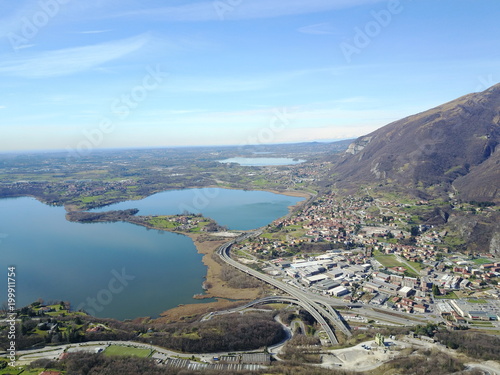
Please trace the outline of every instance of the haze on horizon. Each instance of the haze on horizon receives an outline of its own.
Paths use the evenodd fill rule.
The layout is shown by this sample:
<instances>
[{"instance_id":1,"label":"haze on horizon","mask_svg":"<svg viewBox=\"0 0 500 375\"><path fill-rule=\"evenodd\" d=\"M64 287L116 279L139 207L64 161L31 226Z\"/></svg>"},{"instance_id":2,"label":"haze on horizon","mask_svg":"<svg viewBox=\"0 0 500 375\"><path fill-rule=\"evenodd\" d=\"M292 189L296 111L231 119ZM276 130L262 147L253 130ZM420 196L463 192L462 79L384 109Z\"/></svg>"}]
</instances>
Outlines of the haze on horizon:
<instances>
[{"instance_id":1,"label":"haze on horizon","mask_svg":"<svg viewBox=\"0 0 500 375\"><path fill-rule=\"evenodd\" d=\"M0 0L0 85L3 94L0 98L0 151L31 150L94 148L123 148L303 142L353 138L370 132L388 123L475 91L481 91L500 81L500 25L497 19L500 9L499 1L447 0L313 0L169 1L168 5L158 0L135 1L89 0L84 3L66 0L25 0L14 3Z\"/></svg>"}]
</instances>

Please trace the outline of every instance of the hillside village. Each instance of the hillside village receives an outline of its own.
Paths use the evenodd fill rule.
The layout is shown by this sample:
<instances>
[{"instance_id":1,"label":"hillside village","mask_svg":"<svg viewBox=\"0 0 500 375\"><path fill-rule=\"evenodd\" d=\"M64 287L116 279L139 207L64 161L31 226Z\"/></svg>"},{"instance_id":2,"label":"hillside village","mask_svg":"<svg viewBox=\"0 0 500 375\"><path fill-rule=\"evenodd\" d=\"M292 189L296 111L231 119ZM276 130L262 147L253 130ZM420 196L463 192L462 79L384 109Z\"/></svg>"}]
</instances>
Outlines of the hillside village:
<instances>
[{"instance_id":1,"label":"hillside village","mask_svg":"<svg viewBox=\"0 0 500 375\"><path fill-rule=\"evenodd\" d=\"M339 197L332 193L320 198L288 217L277 220L261 236L234 246L233 251L245 263L254 263L263 271L290 283L315 293L329 295L350 303L362 302L389 309L414 314L431 314L442 317L449 326L456 328L463 324L480 320L491 321L500 321L500 286L500 261L491 254L464 254L457 252L457 238L443 225L419 224L418 212L426 212L430 207L430 203L423 200L399 204L394 200L372 198L368 195L360 197ZM456 208L463 210L488 210L462 204Z\"/></svg>"}]
</instances>

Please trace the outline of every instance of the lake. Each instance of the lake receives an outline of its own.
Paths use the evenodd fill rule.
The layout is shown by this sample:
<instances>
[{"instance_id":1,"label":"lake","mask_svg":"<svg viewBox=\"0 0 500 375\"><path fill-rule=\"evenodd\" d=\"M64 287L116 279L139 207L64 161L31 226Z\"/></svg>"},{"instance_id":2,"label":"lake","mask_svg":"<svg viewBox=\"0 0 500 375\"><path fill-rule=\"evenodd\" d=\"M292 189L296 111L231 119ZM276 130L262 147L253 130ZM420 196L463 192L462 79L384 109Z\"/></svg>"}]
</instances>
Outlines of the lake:
<instances>
[{"instance_id":1,"label":"lake","mask_svg":"<svg viewBox=\"0 0 500 375\"><path fill-rule=\"evenodd\" d=\"M101 223L87 224L66 222L64 208L44 205L32 198L0 199L0 269L4 270L6 279L8 266L15 266L17 271L17 306L21 307L41 298L47 301L70 301L73 308L82 307L97 316L123 319L141 316L156 316L160 313L181 304L201 302L192 298L194 294L202 293L202 283L206 274L206 268L191 239L185 236L168 232L152 230L126 223ZM140 208L139 215L181 213L185 210L200 212L233 229L253 229L267 224L288 212L288 207L304 199L259 191L209 189L189 189L159 193L139 201L123 202L103 209ZM5 291L0 294L0 303L6 300Z\"/></svg>"},{"instance_id":2,"label":"lake","mask_svg":"<svg viewBox=\"0 0 500 375\"><path fill-rule=\"evenodd\" d=\"M242 166L274 166L293 165L301 163L307 160L295 160L291 158L275 158L271 157L267 158L252 158L236 157L234 158L230 158L218 161L221 163L236 163Z\"/></svg>"}]
</instances>

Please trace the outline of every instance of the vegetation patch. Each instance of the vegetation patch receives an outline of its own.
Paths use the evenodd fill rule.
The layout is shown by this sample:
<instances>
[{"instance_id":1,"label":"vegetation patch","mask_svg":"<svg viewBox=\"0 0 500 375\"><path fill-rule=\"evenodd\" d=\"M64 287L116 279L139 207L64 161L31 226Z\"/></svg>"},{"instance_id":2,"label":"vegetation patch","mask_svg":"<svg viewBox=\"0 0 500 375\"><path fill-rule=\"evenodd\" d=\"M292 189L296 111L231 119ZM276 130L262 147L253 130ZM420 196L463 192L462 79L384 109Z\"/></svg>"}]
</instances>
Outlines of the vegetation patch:
<instances>
[{"instance_id":1,"label":"vegetation patch","mask_svg":"<svg viewBox=\"0 0 500 375\"><path fill-rule=\"evenodd\" d=\"M109 356L133 356L143 358L149 357L153 352L149 349L138 348L116 345L111 345L104 350L104 355Z\"/></svg>"},{"instance_id":2,"label":"vegetation patch","mask_svg":"<svg viewBox=\"0 0 500 375\"><path fill-rule=\"evenodd\" d=\"M436 333L436 338L443 344L452 349L456 349L461 352L473 358L485 360L498 360L500 357L500 338L495 336L473 332L450 331L444 330Z\"/></svg>"},{"instance_id":3,"label":"vegetation patch","mask_svg":"<svg viewBox=\"0 0 500 375\"><path fill-rule=\"evenodd\" d=\"M392 267L405 266L400 262L398 261L394 255L375 255L375 259L383 265L388 268Z\"/></svg>"},{"instance_id":4,"label":"vegetation patch","mask_svg":"<svg viewBox=\"0 0 500 375\"><path fill-rule=\"evenodd\" d=\"M461 361L443 352L436 350L425 350L413 352L413 349L409 349L407 355L401 356L403 357L391 361L383 365L373 373L382 374L420 374L433 375L452 374L464 370L465 367Z\"/></svg>"},{"instance_id":5,"label":"vegetation patch","mask_svg":"<svg viewBox=\"0 0 500 375\"><path fill-rule=\"evenodd\" d=\"M479 265L488 264L492 262L491 259L481 258L476 258L478 259L473 259L472 262L477 265Z\"/></svg>"},{"instance_id":6,"label":"vegetation patch","mask_svg":"<svg viewBox=\"0 0 500 375\"><path fill-rule=\"evenodd\" d=\"M163 229L170 229L178 227L180 224L176 222L172 221L170 217L159 216L149 219L148 222L149 224L156 228Z\"/></svg>"},{"instance_id":7,"label":"vegetation patch","mask_svg":"<svg viewBox=\"0 0 500 375\"><path fill-rule=\"evenodd\" d=\"M438 299L457 299L459 298L456 294L455 292L447 292L447 294L443 295L435 295L435 298Z\"/></svg>"},{"instance_id":8,"label":"vegetation patch","mask_svg":"<svg viewBox=\"0 0 500 375\"><path fill-rule=\"evenodd\" d=\"M482 304L486 304L487 302L486 300L482 299L469 299L468 302L471 303Z\"/></svg>"}]
</instances>

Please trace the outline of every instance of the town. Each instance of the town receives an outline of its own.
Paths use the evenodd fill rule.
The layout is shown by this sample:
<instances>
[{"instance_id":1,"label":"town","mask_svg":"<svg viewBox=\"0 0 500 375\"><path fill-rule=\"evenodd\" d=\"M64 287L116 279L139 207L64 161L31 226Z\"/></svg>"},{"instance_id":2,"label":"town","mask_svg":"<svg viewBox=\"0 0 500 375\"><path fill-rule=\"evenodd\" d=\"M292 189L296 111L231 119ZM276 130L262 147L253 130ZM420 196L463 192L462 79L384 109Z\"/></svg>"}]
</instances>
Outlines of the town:
<instances>
[{"instance_id":1,"label":"town","mask_svg":"<svg viewBox=\"0 0 500 375\"><path fill-rule=\"evenodd\" d=\"M500 286L500 260L489 254L479 256L461 254L451 250L447 244L453 240L452 234L440 226L414 224L412 212L415 207L425 211L430 202L420 201L405 204L364 196L359 198L338 196L332 193L320 198L286 218L274 221L261 236L233 246L232 252L240 262L258 267L261 271L311 293L328 295L351 304L361 303L386 309L425 317L432 321L443 321L452 329L468 324L486 329L497 329L500 318ZM459 209L479 209L461 205Z\"/></svg>"}]
</instances>

